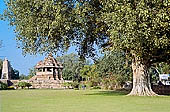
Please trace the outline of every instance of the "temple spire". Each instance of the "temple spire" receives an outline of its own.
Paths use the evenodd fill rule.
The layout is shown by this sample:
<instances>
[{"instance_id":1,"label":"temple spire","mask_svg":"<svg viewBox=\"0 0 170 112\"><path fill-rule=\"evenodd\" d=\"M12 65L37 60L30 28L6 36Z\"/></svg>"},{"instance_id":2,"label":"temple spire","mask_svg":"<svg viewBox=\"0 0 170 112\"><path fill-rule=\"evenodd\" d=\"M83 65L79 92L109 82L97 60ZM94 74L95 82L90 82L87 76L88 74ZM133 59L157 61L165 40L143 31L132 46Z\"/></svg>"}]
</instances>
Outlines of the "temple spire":
<instances>
[{"instance_id":1,"label":"temple spire","mask_svg":"<svg viewBox=\"0 0 170 112\"><path fill-rule=\"evenodd\" d=\"M6 57L5 58L3 62L2 72L1 79L5 79L10 80L11 78L12 71L12 67L11 67L10 63Z\"/></svg>"}]
</instances>

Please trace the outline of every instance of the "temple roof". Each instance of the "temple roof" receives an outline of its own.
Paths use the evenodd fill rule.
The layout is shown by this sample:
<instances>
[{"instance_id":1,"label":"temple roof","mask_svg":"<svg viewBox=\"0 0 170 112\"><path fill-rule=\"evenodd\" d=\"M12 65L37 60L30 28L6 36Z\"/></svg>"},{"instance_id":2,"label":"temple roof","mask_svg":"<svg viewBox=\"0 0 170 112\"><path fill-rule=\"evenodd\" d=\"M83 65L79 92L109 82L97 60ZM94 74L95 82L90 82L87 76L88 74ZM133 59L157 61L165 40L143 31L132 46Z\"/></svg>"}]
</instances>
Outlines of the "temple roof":
<instances>
[{"instance_id":1,"label":"temple roof","mask_svg":"<svg viewBox=\"0 0 170 112\"><path fill-rule=\"evenodd\" d=\"M35 68L39 68L50 67L59 68L63 68L62 64L55 59L51 53L42 61L40 61L36 64Z\"/></svg>"}]
</instances>

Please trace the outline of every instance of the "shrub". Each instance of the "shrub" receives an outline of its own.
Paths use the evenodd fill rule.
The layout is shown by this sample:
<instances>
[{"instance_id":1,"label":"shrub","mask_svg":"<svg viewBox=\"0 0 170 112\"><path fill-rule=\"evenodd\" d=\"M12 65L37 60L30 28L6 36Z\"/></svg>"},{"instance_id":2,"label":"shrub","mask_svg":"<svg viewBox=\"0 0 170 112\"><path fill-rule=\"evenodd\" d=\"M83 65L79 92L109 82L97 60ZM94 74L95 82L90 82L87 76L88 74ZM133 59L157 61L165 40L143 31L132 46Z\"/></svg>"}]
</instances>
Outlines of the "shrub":
<instances>
[{"instance_id":1,"label":"shrub","mask_svg":"<svg viewBox=\"0 0 170 112\"><path fill-rule=\"evenodd\" d=\"M26 88L27 86L29 90L29 87L33 86L29 83L26 83Z\"/></svg>"},{"instance_id":2,"label":"shrub","mask_svg":"<svg viewBox=\"0 0 170 112\"><path fill-rule=\"evenodd\" d=\"M72 86L71 82L64 82L63 85L65 88L69 88L69 90L71 86L72 88Z\"/></svg>"},{"instance_id":3,"label":"shrub","mask_svg":"<svg viewBox=\"0 0 170 112\"><path fill-rule=\"evenodd\" d=\"M23 82L19 82L17 85L17 86L22 88L22 89L26 87L28 87L28 88L33 85L29 84L31 83Z\"/></svg>"},{"instance_id":4,"label":"shrub","mask_svg":"<svg viewBox=\"0 0 170 112\"><path fill-rule=\"evenodd\" d=\"M73 88L73 89L77 88L78 89L80 84L77 82L72 82L71 85Z\"/></svg>"},{"instance_id":5,"label":"shrub","mask_svg":"<svg viewBox=\"0 0 170 112\"><path fill-rule=\"evenodd\" d=\"M0 90L6 90L8 86L7 84L0 81Z\"/></svg>"}]
</instances>

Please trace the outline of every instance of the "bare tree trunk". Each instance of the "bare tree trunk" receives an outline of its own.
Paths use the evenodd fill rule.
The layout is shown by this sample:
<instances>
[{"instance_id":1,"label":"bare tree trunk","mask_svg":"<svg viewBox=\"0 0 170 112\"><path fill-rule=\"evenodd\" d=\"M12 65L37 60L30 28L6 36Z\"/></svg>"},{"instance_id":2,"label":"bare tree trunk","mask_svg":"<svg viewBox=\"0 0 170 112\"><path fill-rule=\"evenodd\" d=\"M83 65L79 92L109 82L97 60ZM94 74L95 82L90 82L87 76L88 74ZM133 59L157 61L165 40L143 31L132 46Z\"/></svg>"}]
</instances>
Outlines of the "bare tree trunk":
<instances>
[{"instance_id":1,"label":"bare tree trunk","mask_svg":"<svg viewBox=\"0 0 170 112\"><path fill-rule=\"evenodd\" d=\"M158 94L156 94L152 91L151 86L150 77L148 73L148 69L147 62L144 62L135 57L132 61L133 78L133 86L132 91L127 95L142 96L155 96Z\"/></svg>"}]
</instances>

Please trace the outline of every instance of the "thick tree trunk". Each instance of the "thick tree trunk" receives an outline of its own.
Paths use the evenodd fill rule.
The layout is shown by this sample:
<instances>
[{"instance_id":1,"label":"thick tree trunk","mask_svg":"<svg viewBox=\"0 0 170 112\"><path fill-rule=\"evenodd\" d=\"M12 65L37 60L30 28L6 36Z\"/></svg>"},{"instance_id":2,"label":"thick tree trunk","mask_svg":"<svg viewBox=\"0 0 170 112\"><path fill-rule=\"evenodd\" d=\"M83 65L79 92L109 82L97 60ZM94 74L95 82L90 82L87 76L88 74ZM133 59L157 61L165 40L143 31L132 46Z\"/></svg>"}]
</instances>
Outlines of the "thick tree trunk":
<instances>
[{"instance_id":1,"label":"thick tree trunk","mask_svg":"<svg viewBox=\"0 0 170 112\"><path fill-rule=\"evenodd\" d=\"M129 94L129 95L140 96L155 96L158 94L156 94L152 91L151 86L150 77L148 73L148 69L147 62L144 62L136 58L134 58L132 62L133 78L133 86L132 90Z\"/></svg>"}]
</instances>

